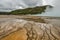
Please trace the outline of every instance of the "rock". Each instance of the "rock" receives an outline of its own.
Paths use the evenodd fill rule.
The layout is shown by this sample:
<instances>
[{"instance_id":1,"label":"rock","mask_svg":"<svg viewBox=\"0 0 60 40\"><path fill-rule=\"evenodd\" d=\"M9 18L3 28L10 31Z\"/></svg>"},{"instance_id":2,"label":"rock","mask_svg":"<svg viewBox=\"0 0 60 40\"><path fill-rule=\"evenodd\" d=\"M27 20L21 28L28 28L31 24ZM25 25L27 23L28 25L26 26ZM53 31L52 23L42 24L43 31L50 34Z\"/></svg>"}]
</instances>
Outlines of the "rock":
<instances>
[{"instance_id":1,"label":"rock","mask_svg":"<svg viewBox=\"0 0 60 40\"><path fill-rule=\"evenodd\" d=\"M55 27L54 25L45 23L40 23L32 21L29 21L21 19L13 19L3 22L0 23L0 39L3 40L60 40L60 27Z\"/></svg>"}]
</instances>

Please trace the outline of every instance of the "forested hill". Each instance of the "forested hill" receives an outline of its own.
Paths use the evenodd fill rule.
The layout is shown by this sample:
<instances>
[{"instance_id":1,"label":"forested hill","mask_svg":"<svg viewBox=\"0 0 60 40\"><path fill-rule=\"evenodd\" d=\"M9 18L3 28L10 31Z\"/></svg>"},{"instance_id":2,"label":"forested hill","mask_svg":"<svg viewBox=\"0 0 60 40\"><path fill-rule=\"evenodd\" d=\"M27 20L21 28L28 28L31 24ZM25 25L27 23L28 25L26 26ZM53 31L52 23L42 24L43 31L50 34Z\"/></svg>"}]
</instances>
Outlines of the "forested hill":
<instances>
[{"instance_id":1,"label":"forested hill","mask_svg":"<svg viewBox=\"0 0 60 40\"><path fill-rule=\"evenodd\" d=\"M31 8L22 9L18 9L11 12L9 13L12 14L16 14L14 15L21 14L19 15L25 14L23 15L30 14L35 14L40 13L40 15L43 11L44 13L47 7L52 8L52 6L48 5L44 5L46 6L39 6Z\"/></svg>"},{"instance_id":2,"label":"forested hill","mask_svg":"<svg viewBox=\"0 0 60 40\"><path fill-rule=\"evenodd\" d=\"M11 13L7 12L0 12L0 15L9 15Z\"/></svg>"},{"instance_id":3,"label":"forested hill","mask_svg":"<svg viewBox=\"0 0 60 40\"><path fill-rule=\"evenodd\" d=\"M32 14L36 14L40 13L41 15L42 12L46 12L44 11L48 8L46 7L52 8L52 6L48 5L44 5L46 6L39 6L31 8L19 9L14 10L10 12L0 12L0 14L4 14L5 16L5 14L10 15L21 15Z\"/></svg>"}]
</instances>

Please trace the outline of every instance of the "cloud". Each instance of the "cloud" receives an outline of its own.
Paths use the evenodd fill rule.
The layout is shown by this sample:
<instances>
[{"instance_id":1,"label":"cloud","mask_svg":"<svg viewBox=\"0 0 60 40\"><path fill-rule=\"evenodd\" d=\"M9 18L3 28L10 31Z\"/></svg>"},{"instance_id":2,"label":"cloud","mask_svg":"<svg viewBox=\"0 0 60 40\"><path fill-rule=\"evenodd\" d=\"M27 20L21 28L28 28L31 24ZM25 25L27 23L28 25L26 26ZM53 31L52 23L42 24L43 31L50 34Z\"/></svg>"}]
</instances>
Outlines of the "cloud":
<instances>
[{"instance_id":1,"label":"cloud","mask_svg":"<svg viewBox=\"0 0 60 40\"><path fill-rule=\"evenodd\" d=\"M46 12L41 14L37 14L37 15L42 16L53 16L57 17L55 16L60 17L60 0L47 0L49 1L46 0L46 3L50 5L54 5L53 6L52 10L48 11L46 11Z\"/></svg>"},{"instance_id":2,"label":"cloud","mask_svg":"<svg viewBox=\"0 0 60 40\"><path fill-rule=\"evenodd\" d=\"M24 3L29 6L36 6L37 4L40 0L23 0Z\"/></svg>"},{"instance_id":3,"label":"cloud","mask_svg":"<svg viewBox=\"0 0 60 40\"><path fill-rule=\"evenodd\" d=\"M3 10L1 11L6 10L12 10L16 9L20 7L24 7L22 8L27 7L22 1L22 0L17 1L19 0L0 0L0 10Z\"/></svg>"},{"instance_id":4,"label":"cloud","mask_svg":"<svg viewBox=\"0 0 60 40\"><path fill-rule=\"evenodd\" d=\"M14 10L20 8L24 8L34 6L40 6L44 3L43 2L42 0L0 0L0 10L3 10L1 11L6 10L4 11L8 10L11 11L9 10ZM49 3L48 1L47 3ZM46 0L46 1L47 1L48 0Z\"/></svg>"}]
</instances>

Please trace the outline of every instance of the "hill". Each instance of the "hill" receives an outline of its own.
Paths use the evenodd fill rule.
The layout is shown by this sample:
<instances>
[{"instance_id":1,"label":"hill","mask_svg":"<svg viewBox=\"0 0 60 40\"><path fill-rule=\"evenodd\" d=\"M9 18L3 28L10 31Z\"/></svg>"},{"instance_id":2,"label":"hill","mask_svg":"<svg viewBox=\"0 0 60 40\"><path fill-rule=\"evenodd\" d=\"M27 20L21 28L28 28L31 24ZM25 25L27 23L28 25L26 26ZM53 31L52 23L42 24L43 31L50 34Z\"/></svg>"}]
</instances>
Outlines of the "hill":
<instances>
[{"instance_id":1,"label":"hill","mask_svg":"<svg viewBox=\"0 0 60 40\"><path fill-rule=\"evenodd\" d=\"M40 13L41 15L42 12L46 12L44 11L48 8L46 7L52 8L52 6L48 5L44 5L46 6L39 6L31 8L22 9L18 9L11 12L10 13L10 14L15 15L24 15L31 14L35 14Z\"/></svg>"},{"instance_id":2,"label":"hill","mask_svg":"<svg viewBox=\"0 0 60 40\"><path fill-rule=\"evenodd\" d=\"M9 15L9 12L0 12L0 15Z\"/></svg>"}]
</instances>

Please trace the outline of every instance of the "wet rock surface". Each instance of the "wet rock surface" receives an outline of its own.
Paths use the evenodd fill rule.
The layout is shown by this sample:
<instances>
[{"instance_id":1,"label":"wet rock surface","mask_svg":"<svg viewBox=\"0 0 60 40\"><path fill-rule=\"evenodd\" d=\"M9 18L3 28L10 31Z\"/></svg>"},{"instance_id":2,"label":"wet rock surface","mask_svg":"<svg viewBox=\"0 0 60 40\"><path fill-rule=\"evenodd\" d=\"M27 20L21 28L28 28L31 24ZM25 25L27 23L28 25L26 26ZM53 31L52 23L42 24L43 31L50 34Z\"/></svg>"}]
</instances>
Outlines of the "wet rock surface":
<instances>
[{"instance_id":1,"label":"wet rock surface","mask_svg":"<svg viewBox=\"0 0 60 40\"><path fill-rule=\"evenodd\" d=\"M51 24L49 20L48 22L50 23L42 23L31 21L24 20L22 19L8 18L9 19L5 18L7 19L2 18L0 21L0 40L60 40L60 26L57 26L53 25L54 23L52 25L52 22Z\"/></svg>"}]
</instances>

